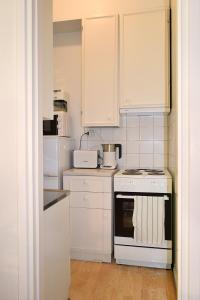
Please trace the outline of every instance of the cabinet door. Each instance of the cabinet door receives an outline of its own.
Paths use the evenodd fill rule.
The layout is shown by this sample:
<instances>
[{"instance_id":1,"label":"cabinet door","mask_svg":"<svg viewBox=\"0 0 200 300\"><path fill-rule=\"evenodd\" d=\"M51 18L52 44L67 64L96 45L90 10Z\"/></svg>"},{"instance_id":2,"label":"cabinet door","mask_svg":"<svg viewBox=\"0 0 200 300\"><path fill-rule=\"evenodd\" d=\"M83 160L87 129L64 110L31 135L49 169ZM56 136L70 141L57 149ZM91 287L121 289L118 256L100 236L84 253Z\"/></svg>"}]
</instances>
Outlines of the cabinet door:
<instances>
[{"instance_id":1,"label":"cabinet door","mask_svg":"<svg viewBox=\"0 0 200 300\"><path fill-rule=\"evenodd\" d=\"M103 210L99 209L78 208L70 207L70 219L71 241L71 252L73 258L73 252L92 254L96 254L97 255L103 253L103 245L104 241L103 234L104 236L103 219ZM80 256L75 258L81 258Z\"/></svg>"},{"instance_id":2,"label":"cabinet door","mask_svg":"<svg viewBox=\"0 0 200 300\"><path fill-rule=\"evenodd\" d=\"M49 300L62 299L66 299L70 283L70 259L69 222L69 197L61 200L47 209L43 213L44 239L44 264L43 268L44 284L44 299Z\"/></svg>"},{"instance_id":3,"label":"cabinet door","mask_svg":"<svg viewBox=\"0 0 200 300\"><path fill-rule=\"evenodd\" d=\"M44 119L53 119L53 33L52 10L52 0L39 0L38 3L38 58L39 62L38 66L39 86L39 97L42 104L42 115Z\"/></svg>"},{"instance_id":4,"label":"cabinet door","mask_svg":"<svg viewBox=\"0 0 200 300\"><path fill-rule=\"evenodd\" d=\"M83 51L82 58L83 62L82 95L82 120L83 126L119 126L118 95L117 89L118 67L118 18L115 16L105 16L107 17L86 18L83 23Z\"/></svg>"},{"instance_id":5,"label":"cabinet door","mask_svg":"<svg viewBox=\"0 0 200 300\"><path fill-rule=\"evenodd\" d=\"M121 56L120 79L121 84L120 89L120 108L134 108L139 110L164 111L168 111L169 107L169 32L168 11L164 10L155 11L140 13L126 14L121 16Z\"/></svg>"}]
</instances>

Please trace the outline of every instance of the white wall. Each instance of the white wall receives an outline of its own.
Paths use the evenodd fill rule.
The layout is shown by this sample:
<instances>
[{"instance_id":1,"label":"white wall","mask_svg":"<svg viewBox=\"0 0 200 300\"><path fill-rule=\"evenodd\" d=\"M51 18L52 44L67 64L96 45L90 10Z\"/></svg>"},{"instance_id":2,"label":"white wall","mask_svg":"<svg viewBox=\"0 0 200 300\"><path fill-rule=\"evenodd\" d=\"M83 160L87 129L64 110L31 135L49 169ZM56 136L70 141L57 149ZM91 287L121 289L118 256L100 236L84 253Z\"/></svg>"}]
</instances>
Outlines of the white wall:
<instances>
[{"instance_id":1,"label":"white wall","mask_svg":"<svg viewBox=\"0 0 200 300\"><path fill-rule=\"evenodd\" d=\"M71 19L79 19L84 16L88 16L101 15L117 13L128 12L135 10L147 9L161 7L169 5L169 0L110 0L84 0L86 1L78 0L53 0L53 13L54 21L64 20Z\"/></svg>"},{"instance_id":2,"label":"white wall","mask_svg":"<svg viewBox=\"0 0 200 300\"><path fill-rule=\"evenodd\" d=\"M0 51L1 81L1 112L2 112L0 120L1 135L0 158L1 180L0 188L1 192L0 226L0 299L9 300L16 300L18 293L18 239L17 190L17 131L16 124L17 104L16 73L16 1L14 0L0 1L0 38L1 42Z\"/></svg>"},{"instance_id":3,"label":"white wall","mask_svg":"<svg viewBox=\"0 0 200 300\"><path fill-rule=\"evenodd\" d=\"M187 211L185 207L183 212L187 212L187 219L182 221L188 224L188 252L186 257L183 256L183 264L187 264L187 257L189 258L188 262L189 264L188 276L189 288L189 299L194 299L195 300L200 298L200 254L200 241L199 237L200 219L199 183L200 157L200 133L199 124L200 116L199 118L200 104L199 98L200 76L200 61L199 57L200 49L200 2L197 0L192 1L183 1L183 5L188 19L188 24L183 15L183 20L187 25L187 33L184 29L183 35L188 34L187 44L183 46L182 51L185 51L186 56L183 56L182 67L184 68L188 62L187 68L188 72L181 75L184 77L188 75L186 94L185 94L187 103L184 102L186 110L187 118L182 126L182 143L187 142L186 146L188 147L187 157L181 157L188 160L188 168L182 171L188 172L188 180L187 182L188 194L187 204L188 203ZM181 236L184 240L184 235Z\"/></svg>"},{"instance_id":4,"label":"white wall","mask_svg":"<svg viewBox=\"0 0 200 300\"><path fill-rule=\"evenodd\" d=\"M178 191L177 187L178 179L178 138L177 133L178 127L178 112L177 89L177 0L171 0L171 24L172 28L171 41L172 56L171 73L172 92L171 96L172 106L171 112L169 116L169 144L168 142L169 148L169 169L173 177L173 212L174 246L173 252L174 260L174 272L176 280L177 278L177 220L177 211Z\"/></svg>"},{"instance_id":5,"label":"white wall","mask_svg":"<svg viewBox=\"0 0 200 300\"><path fill-rule=\"evenodd\" d=\"M96 128L90 129L90 137L84 136L82 145L84 149L101 149L100 145L103 143L121 143L123 148L123 156L119 163L119 167L124 168L132 168L145 167L149 168L154 167L166 167L168 158L168 146L167 142L168 138L168 127L167 118L162 115L138 116L137 115L121 115L120 124L120 128ZM72 33L60 33L54 34L54 88L62 88L70 95L69 108L69 112L71 119L72 137L74 137L76 141L76 148L78 148L80 136L84 130L81 126L81 32L74 32Z\"/></svg>"}]
</instances>

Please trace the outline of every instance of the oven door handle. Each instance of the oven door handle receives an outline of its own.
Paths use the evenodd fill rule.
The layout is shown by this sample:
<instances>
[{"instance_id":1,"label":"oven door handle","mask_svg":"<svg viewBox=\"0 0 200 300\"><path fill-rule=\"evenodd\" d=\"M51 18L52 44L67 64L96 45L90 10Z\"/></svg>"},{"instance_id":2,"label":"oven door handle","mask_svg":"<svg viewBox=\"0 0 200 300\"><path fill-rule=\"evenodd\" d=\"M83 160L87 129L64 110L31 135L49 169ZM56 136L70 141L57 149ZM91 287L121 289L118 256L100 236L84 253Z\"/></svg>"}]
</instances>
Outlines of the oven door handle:
<instances>
[{"instance_id":1,"label":"oven door handle","mask_svg":"<svg viewBox=\"0 0 200 300\"><path fill-rule=\"evenodd\" d=\"M118 199L133 199L134 201L135 196L127 195L121 195L119 194L115 197Z\"/></svg>"}]
</instances>

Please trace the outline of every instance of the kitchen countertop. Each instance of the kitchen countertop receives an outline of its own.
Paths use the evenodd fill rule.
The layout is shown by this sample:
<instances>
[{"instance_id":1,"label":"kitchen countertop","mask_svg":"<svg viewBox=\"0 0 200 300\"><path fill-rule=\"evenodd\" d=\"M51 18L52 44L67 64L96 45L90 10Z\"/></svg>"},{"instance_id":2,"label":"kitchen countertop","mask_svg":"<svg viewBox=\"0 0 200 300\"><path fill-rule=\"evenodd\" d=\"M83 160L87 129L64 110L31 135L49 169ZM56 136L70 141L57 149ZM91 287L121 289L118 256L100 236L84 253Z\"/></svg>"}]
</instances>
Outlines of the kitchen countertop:
<instances>
[{"instance_id":1,"label":"kitchen countertop","mask_svg":"<svg viewBox=\"0 0 200 300\"><path fill-rule=\"evenodd\" d=\"M99 168L97 169L91 169L73 168L71 169L65 170L63 173L64 176L68 175L73 176L91 176L108 177L112 177L118 170L119 169L109 170Z\"/></svg>"},{"instance_id":2,"label":"kitchen countertop","mask_svg":"<svg viewBox=\"0 0 200 300\"><path fill-rule=\"evenodd\" d=\"M43 198L44 202L43 209L45 210L47 209L56 203L68 196L71 193L67 190L60 190L48 189L44 189L43 194Z\"/></svg>"}]
</instances>

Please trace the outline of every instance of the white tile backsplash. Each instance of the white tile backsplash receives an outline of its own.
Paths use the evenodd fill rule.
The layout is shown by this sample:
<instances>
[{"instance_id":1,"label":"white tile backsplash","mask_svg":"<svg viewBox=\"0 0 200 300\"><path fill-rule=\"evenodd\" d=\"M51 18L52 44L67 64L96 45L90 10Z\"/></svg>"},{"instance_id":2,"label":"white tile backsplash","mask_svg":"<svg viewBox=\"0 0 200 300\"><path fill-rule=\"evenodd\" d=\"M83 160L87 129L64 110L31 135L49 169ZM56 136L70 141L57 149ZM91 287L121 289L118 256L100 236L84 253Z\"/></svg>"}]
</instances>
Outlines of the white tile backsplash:
<instances>
[{"instance_id":1,"label":"white tile backsplash","mask_svg":"<svg viewBox=\"0 0 200 300\"><path fill-rule=\"evenodd\" d=\"M154 153L157 154L163 154L168 153L168 142L166 141L154 141Z\"/></svg>"},{"instance_id":2,"label":"white tile backsplash","mask_svg":"<svg viewBox=\"0 0 200 300\"><path fill-rule=\"evenodd\" d=\"M140 168L153 168L154 161L153 160L153 155L151 154L140 154Z\"/></svg>"},{"instance_id":3,"label":"white tile backsplash","mask_svg":"<svg viewBox=\"0 0 200 300\"><path fill-rule=\"evenodd\" d=\"M154 126L154 140L163 141L169 140L168 139L168 127L164 126L166 127Z\"/></svg>"},{"instance_id":4,"label":"white tile backsplash","mask_svg":"<svg viewBox=\"0 0 200 300\"><path fill-rule=\"evenodd\" d=\"M140 155L138 154L127 154L126 159L126 164L125 168L138 168L140 167L140 163L139 158L140 160Z\"/></svg>"},{"instance_id":5,"label":"white tile backsplash","mask_svg":"<svg viewBox=\"0 0 200 300\"><path fill-rule=\"evenodd\" d=\"M140 131L139 127L131 128L132 127L128 127L126 128L127 134L127 140L130 141L135 141L139 140L140 135Z\"/></svg>"},{"instance_id":6,"label":"white tile backsplash","mask_svg":"<svg viewBox=\"0 0 200 300\"><path fill-rule=\"evenodd\" d=\"M167 166L167 161L168 157L166 153L166 155L164 154L165 155L159 154L154 154L154 167L157 168L163 168Z\"/></svg>"},{"instance_id":7,"label":"white tile backsplash","mask_svg":"<svg viewBox=\"0 0 200 300\"><path fill-rule=\"evenodd\" d=\"M142 141L141 140L140 145L139 153L144 154L153 154L154 152L154 146L153 141Z\"/></svg>"},{"instance_id":8,"label":"white tile backsplash","mask_svg":"<svg viewBox=\"0 0 200 300\"><path fill-rule=\"evenodd\" d=\"M167 121L167 119L168 121L167 116L163 115L164 116L155 115L154 118L154 126L157 127L157 126L166 127L168 126Z\"/></svg>"},{"instance_id":9,"label":"white tile backsplash","mask_svg":"<svg viewBox=\"0 0 200 300\"><path fill-rule=\"evenodd\" d=\"M139 127L139 116L127 116L126 120L127 119L126 125L127 123L127 127L131 127L131 128L135 127Z\"/></svg>"},{"instance_id":10,"label":"white tile backsplash","mask_svg":"<svg viewBox=\"0 0 200 300\"><path fill-rule=\"evenodd\" d=\"M160 168L167 167L168 145L168 127L167 116L163 115L153 114L148 116L144 115L124 114L120 116L120 128L91 128L88 130L92 133L88 136L84 137L82 144L82 149L99 149L102 151L101 143L118 143L122 144L122 158L118 162L118 168Z\"/></svg>"},{"instance_id":11,"label":"white tile backsplash","mask_svg":"<svg viewBox=\"0 0 200 300\"><path fill-rule=\"evenodd\" d=\"M112 140L117 143L121 141L126 141L126 128L122 128L124 127L120 128L113 128L112 135Z\"/></svg>"},{"instance_id":12,"label":"white tile backsplash","mask_svg":"<svg viewBox=\"0 0 200 300\"><path fill-rule=\"evenodd\" d=\"M139 154L140 152L140 142L138 141L133 141L127 140L127 153L130 154Z\"/></svg>"},{"instance_id":13,"label":"white tile backsplash","mask_svg":"<svg viewBox=\"0 0 200 300\"><path fill-rule=\"evenodd\" d=\"M153 140L154 138L154 131L153 124L152 126L146 127L140 127L140 140L145 141L149 140Z\"/></svg>"},{"instance_id":14,"label":"white tile backsplash","mask_svg":"<svg viewBox=\"0 0 200 300\"><path fill-rule=\"evenodd\" d=\"M153 127L154 122L154 118L151 116L141 116L140 119L140 127Z\"/></svg>"}]
</instances>

